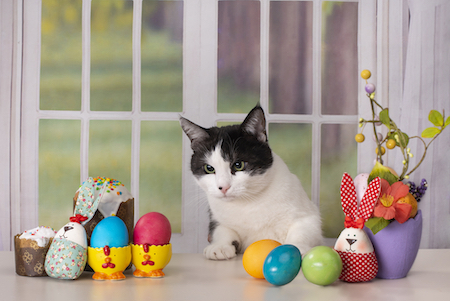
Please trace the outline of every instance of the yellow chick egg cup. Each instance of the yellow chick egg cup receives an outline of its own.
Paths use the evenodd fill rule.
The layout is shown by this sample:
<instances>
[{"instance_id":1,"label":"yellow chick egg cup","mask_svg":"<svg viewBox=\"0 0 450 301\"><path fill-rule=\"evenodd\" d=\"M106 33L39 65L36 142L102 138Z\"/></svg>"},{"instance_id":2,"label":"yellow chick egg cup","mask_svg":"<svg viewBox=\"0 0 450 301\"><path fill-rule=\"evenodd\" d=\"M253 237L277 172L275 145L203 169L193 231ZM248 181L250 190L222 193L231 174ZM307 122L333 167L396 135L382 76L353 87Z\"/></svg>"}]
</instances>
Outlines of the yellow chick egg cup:
<instances>
[{"instance_id":1,"label":"yellow chick egg cup","mask_svg":"<svg viewBox=\"0 0 450 301\"><path fill-rule=\"evenodd\" d=\"M169 262L172 256L172 247L170 243L163 245L150 245L146 244L142 245L136 244L131 244L132 252L132 262L136 269L133 274L135 277L146 278L159 278L164 277L163 269Z\"/></svg>"},{"instance_id":2,"label":"yellow chick egg cup","mask_svg":"<svg viewBox=\"0 0 450 301\"><path fill-rule=\"evenodd\" d=\"M95 280L122 280L126 278L123 272L129 265L131 262L132 255L131 248L129 245L124 247L114 247L110 248L105 246L104 248L96 248L88 247L88 262L89 266L93 269L95 273L92 277Z\"/></svg>"}]
</instances>

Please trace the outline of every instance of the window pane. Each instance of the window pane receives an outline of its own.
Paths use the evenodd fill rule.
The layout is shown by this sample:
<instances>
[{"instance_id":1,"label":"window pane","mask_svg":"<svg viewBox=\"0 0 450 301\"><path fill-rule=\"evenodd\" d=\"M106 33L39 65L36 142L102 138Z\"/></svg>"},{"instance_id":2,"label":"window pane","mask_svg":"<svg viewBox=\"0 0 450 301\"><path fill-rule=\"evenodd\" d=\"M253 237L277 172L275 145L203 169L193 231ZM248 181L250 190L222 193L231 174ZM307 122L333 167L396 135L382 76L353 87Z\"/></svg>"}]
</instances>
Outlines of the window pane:
<instances>
[{"instance_id":1,"label":"window pane","mask_svg":"<svg viewBox=\"0 0 450 301\"><path fill-rule=\"evenodd\" d=\"M295 174L301 181L302 185L309 197L311 196L312 145L312 126L309 124L279 124L271 123L269 126L269 143L273 151L282 158L289 168L291 172Z\"/></svg>"},{"instance_id":2,"label":"window pane","mask_svg":"<svg viewBox=\"0 0 450 301\"><path fill-rule=\"evenodd\" d=\"M293 1L272 1L270 4L270 13L269 78L270 113L307 114L311 114L312 110L312 27L313 6L311 2Z\"/></svg>"},{"instance_id":3,"label":"window pane","mask_svg":"<svg viewBox=\"0 0 450 301\"><path fill-rule=\"evenodd\" d=\"M358 64L357 41L358 13L358 3L354 2L327 2L322 3L322 16L323 20L322 29L322 81L321 85L322 101L322 114L330 114L357 115L357 104Z\"/></svg>"},{"instance_id":4,"label":"window pane","mask_svg":"<svg viewBox=\"0 0 450 301\"><path fill-rule=\"evenodd\" d=\"M218 112L225 113L247 113L259 102L260 92L260 5L259 1L219 1L218 15Z\"/></svg>"},{"instance_id":5,"label":"window pane","mask_svg":"<svg viewBox=\"0 0 450 301\"><path fill-rule=\"evenodd\" d=\"M131 121L116 121L94 120L90 122L89 147L89 176L96 177L101 176L115 179L121 182L131 191L131 174Z\"/></svg>"},{"instance_id":6,"label":"window pane","mask_svg":"<svg viewBox=\"0 0 450 301\"><path fill-rule=\"evenodd\" d=\"M90 92L91 110L96 111L131 111L132 107L132 34L133 2L120 0L92 0L91 23L91 71Z\"/></svg>"},{"instance_id":7,"label":"window pane","mask_svg":"<svg viewBox=\"0 0 450 301\"><path fill-rule=\"evenodd\" d=\"M80 131L81 125L79 120L48 120L42 119L39 123L39 224L51 227L57 230L63 225L67 223L69 217L73 215L73 204L72 200L80 184Z\"/></svg>"},{"instance_id":8,"label":"window pane","mask_svg":"<svg viewBox=\"0 0 450 301\"><path fill-rule=\"evenodd\" d=\"M81 10L82 0L58 1L42 0L41 40L40 101L40 109L45 110L81 110L81 62L82 58L81 21Z\"/></svg>"},{"instance_id":9,"label":"window pane","mask_svg":"<svg viewBox=\"0 0 450 301\"><path fill-rule=\"evenodd\" d=\"M143 5L141 51L141 101L142 99L141 107L142 111L171 111L178 112L182 111L182 94L183 82L182 78L183 72L182 64L183 38L183 2L179 1L144 1Z\"/></svg>"},{"instance_id":10,"label":"window pane","mask_svg":"<svg viewBox=\"0 0 450 301\"><path fill-rule=\"evenodd\" d=\"M322 147L321 155L320 204L321 216L322 216L324 236L330 238L337 238L343 227L344 215L341 207L340 194L340 185L343 173L347 171L354 179L357 171L357 144L354 139L357 127L356 125L350 125L326 124L322 126L321 136L322 135L321 141Z\"/></svg>"},{"instance_id":11,"label":"window pane","mask_svg":"<svg viewBox=\"0 0 450 301\"><path fill-rule=\"evenodd\" d=\"M139 211L141 216L148 212L156 211L165 214L170 221L173 233L181 233L181 193L182 143L182 132L178 121L142 121L141 126L140 170L140 194Z\"/></svg>"}]
</instances>

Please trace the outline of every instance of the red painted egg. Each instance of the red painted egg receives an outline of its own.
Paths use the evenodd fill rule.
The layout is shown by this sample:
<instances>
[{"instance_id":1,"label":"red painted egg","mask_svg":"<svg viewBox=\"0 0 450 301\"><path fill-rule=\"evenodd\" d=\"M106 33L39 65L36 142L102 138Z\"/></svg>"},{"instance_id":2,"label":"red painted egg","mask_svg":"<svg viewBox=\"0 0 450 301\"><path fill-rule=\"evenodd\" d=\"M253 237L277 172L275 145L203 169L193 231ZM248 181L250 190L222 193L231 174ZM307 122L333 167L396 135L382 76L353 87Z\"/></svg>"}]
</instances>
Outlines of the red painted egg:
<instances>
[{"instance_id":1,"label":"red painted egg","mask_svg":"<svg viewBox=\"0 0 450 301\"><path fill-rule=\"evenodd\" d=\"M139 219L134 228L133 240L134 244L145 245L143 244L154 245L164 245L169 243L171 238L171 226L169 221L166 216L160 213L156 212L151 212L144 215Z\"/></svg>"}]
</instances>

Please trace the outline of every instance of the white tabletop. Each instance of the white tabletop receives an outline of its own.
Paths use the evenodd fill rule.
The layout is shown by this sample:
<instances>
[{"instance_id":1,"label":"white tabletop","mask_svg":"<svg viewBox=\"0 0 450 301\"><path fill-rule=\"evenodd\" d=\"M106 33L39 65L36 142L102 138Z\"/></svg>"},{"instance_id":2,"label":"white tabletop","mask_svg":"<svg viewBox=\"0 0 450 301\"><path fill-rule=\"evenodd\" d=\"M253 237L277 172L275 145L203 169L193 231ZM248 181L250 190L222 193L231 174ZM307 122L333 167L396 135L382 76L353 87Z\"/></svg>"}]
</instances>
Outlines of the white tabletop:
<instances>
[{"instance_id":1,"label":"white tabletop","mask_svg":"<svg viewBox=\"0 0 450 301\"><path fill-rule=\"evenodd\" d=\"M242 265L242 256L228 261L209 261L200 254L174 254L172 260L164 270L166 277L159 279L135 278L130 270L125 272L127 279L120 281L95 281L91 279L92 273L85 272L76 280L60 280L47 277L29 277L19 276L15 273L14 252L0 252L0 270L1 300L56 300L60 301L109 300L224 300L228 301L235 300L316 300L380 300L385 301L404 300L413 301L450 300L450 249L430 250L422 249L419 253L414 265L406 278L395 280L383 280L377 279L364 283L347 283L338 281L327 287L318 286L307 281L301 272L292 282L284 286L276 287L263 280L254 279L246 273Z\"/></svg>"}]
</instances>

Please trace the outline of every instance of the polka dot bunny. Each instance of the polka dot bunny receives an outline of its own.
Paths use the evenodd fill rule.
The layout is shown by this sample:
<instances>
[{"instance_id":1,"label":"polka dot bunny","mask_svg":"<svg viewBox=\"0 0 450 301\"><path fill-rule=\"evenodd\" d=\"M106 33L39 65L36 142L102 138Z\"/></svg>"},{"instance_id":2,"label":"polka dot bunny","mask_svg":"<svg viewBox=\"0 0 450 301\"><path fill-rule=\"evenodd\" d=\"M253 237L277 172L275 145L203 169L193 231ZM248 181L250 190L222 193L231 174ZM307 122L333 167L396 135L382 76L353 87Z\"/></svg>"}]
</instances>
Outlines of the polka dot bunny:
<instances>
[{"instance_id":1,"label":"polka dot bunny","mask_svg":"<svg viewBox=\"0 0 450 301\"><path fill-rule=\"evenodd\" d=\"M342 209L345 214L345 228L341 233L337 240L334 248L339 254L343 263L343 269L339 279L348 282L362 282L372 280L376 275L378 271L378 265L373 246L369 238L363 229L364 223L368 220L372 213L380 194L381 184L380 178L376 178L370 182L358 207L355 186L353 180L348 173L344 173L341 184L340 192Z\"/></svg>"}]
</instances>

